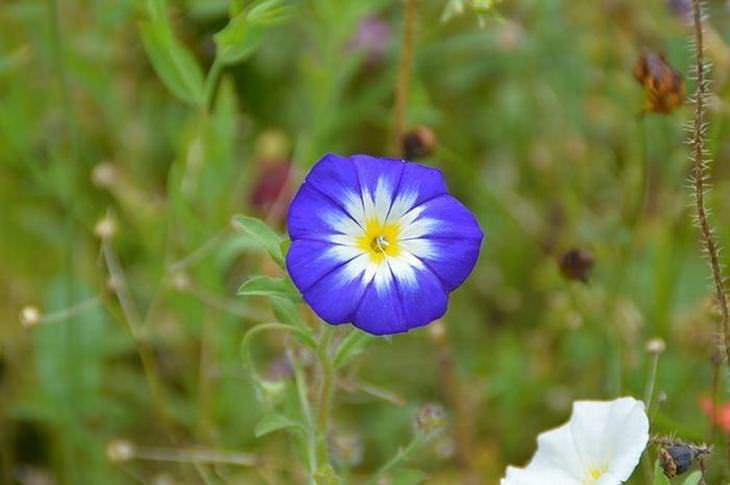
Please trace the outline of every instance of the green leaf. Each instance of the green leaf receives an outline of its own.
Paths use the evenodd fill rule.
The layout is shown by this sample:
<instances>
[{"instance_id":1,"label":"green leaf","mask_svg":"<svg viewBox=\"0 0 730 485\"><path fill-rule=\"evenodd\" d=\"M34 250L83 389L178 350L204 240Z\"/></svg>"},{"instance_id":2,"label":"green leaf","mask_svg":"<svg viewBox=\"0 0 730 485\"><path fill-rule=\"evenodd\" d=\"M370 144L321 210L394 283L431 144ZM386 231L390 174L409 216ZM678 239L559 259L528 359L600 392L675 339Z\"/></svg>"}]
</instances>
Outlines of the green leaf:
<instances>
[{"instance_id":1,"label":"green leaf","mask_svg":"<svg viewBox=\"0 0 730 485\"><path fill-rule=\"evenodd\" d=\"M292 9L287 0L266 0L256 4L253 8L246 12L235 6L232 7L232 12L238 12L221 31L214 35L214 39L217 49L217 61L225 65L233 64L241 61L250 55L260 44L267 27L280 23L287 19Z\"/></svg>"},{"instance_id":2,"label":"green leaf","mask_svg":"<svg viewBox=\"0 0 730 485\"><path fill-rule=\"evenodd\" d=\"M671 483L664 473L659 460L656 460L654 468L654 478L653 485L671 485Z\"/></svg>"},{"instance_id":3,"label":"green leaf","mask_svg":"<svg viewBox=\"0 0 730 485\"><path fill-rule=\"evenodd\" d=\"M192 56L186 49L174 36L165 16L164 15L152 22L141 22L139 27L145 50L157 74L163 83L172 93L183 101L195 106L199 106L203 99L204 87L203 75L200 67Z\"/></svg>"},{"instance_id":4,"label":"green leaf","mask_svg":"<svg viewBox=\"0 0 730 485\"><path fill-rule=\"evenodd\" d=\"M422 483L426 481L429 475L426 473L420 470L408 468L404 468L394 473L393 482L394 485L416 485Z\"/></svg>"},{"instance_id":5,"label":"green leaf","mask_svg":"<svg viewBox=\"0 0 730 485\"><path fill-rule=\"evenodd\" d=\"M327 464L321 465L316 471L314 475L314 480L317 485L339 485L341 481L331 464Z\"/></svg>"},{"instance_id":6,"label":"green leaf","mask_svg":"<svg viewBox=\"0 0 730 485\"><path fill-rule=\"evenodd\" d=\"M197 106L203 101L204 83L202 70L193 57L185 47L175 36L167 16L165 0L147 0L146 4L149 21L141 22L139 26L144 47L156 72L163 83L175 96L188 103Z\"/></svg>"},{"instance_id":7,"label":"green leaf","mask_svg":"<svg viewBox=\"0 0 730 485\"><path fill-rule=\"evenodd\" d=\"M258 246L267 251L278 265L282 268L284 267L284 257L281 249L281 245L283 238L262 221L256 218L246 216L238 215L233 217L233 223L235 228L247 234Z\"/></svg>"},{"instance_id":8,"label":"green leaf","mask_svg":"<svg viewBox=\"0 0 730 485\"><path fill-rule=\"evenodd\" d=\"M270 414L263 417L261 421L255 426L254 432L256 439L275 431L292 428L298 430L304 431L305 429L301 424L281 414Z\"/></svg>"},{"instance_id":9,"label":"green leaf","mask_svg":"<svg viewBox=\"0 0 730 485\"><path fill-rule=\"evenodd\" d=\"M255 276L244 282L238 290L237 294L243 296L266 296L287 299L295 302L302 301L296 289L287 278L263 276L264 275Z\"/></svg>"},{"instance_id":10,"label":"green leaf","mask_svg":"<svg viewBox=\"0 0 730 485\"><path fill-rule=\"evenodd\" d=\"M352 359L364 351L376 338L373 336L353 327L353 329L347 336L337 350L334 357L333 364L336 369L348 364Z\"/></svg>"},{"instance_id":11,"label":"green leaf","mask_svg":"<svg viewBox=\"0 0 730 485\"><path fill-rule=\"evenodd\" d=\"M696 471L692 473L684 480L683 485L697 485L699 484L702 477L702 475L700 471Z\"/></svg>"}]
</instances>

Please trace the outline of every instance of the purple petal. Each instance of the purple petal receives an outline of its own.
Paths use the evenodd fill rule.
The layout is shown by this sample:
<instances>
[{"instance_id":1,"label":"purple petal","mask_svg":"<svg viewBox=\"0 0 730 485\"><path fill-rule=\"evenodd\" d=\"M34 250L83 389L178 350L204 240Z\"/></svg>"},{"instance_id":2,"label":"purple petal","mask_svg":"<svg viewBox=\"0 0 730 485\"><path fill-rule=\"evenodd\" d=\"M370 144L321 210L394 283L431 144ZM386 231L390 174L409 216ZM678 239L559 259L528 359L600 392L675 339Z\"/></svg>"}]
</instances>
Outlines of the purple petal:
<instances>
[{"instance_id":1,"label":"purple petal","mask_svg":"<svg viewBox=\"0 0 730 485\"><path fill-rule=\"evenodd\" d=\"M290 206L288 216L288 229L291 239L329 240L330 236L337 234L345 234L348 229L356 230L358 226L356 221L331 197L315 188L313 184L305 183L299 189Z\"/></svg>"},{"instance_id":2,"label":"purple petal","mask_svg":"<svg viewBox=\"0 0 730 485\"><path fill-rule=\"evenodd\" d=\"M443 286L436 276L426 268L412 268L413 274L407 277L386 267L381 267L382 273L368 287L355 314L354 325L370 334L379 335L401 333L427 324L443 316L447 307L447 295Z\"/></svg>"},{"instance_id":3,"label":"purple petal","mask_svg":"<svg viewBox=\"0 0 730 485\"><path fill-rule=\"evenodd\" d=\"M354 258L358 255L356 250L326 242L301 239L293 242L287 254L286 260L287 270L296 286L303 292L310 288L326 275Z\"/></svg>"}]
</instances>

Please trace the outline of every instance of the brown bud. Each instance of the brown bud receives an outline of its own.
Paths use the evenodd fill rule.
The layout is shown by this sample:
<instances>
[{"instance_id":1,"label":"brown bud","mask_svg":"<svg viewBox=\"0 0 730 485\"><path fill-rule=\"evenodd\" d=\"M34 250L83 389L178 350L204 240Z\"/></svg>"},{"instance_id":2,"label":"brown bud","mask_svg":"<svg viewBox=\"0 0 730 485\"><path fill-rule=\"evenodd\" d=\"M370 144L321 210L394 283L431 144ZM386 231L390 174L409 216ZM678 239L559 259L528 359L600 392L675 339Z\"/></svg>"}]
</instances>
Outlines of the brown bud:
<instances>
[{"instance_id":1,"label":"brown bud","mask_svg":"<svg viewBox=\"0 0 730 485\"><path fill-rule=\"evenodd\" d=\"M430 156L435 151L437 142L436 137L431 129L420 124L404 134L402 138L402 152L406 160L412 160Z\"/></svg>"},{"instance_id":2,"label":"brown bud","mask_svg":"<svg viewBox=\"0 0 730 485\"><path fill-rule=\"evenodd\" d=\"M588 282L589 273L593 266L594 262L593 256L588 250L576 248L573 248L563 253L559 259L559 264L560 270L564 277L570 280L576 280L584 282Z\"/></svg>"}]
</instances>

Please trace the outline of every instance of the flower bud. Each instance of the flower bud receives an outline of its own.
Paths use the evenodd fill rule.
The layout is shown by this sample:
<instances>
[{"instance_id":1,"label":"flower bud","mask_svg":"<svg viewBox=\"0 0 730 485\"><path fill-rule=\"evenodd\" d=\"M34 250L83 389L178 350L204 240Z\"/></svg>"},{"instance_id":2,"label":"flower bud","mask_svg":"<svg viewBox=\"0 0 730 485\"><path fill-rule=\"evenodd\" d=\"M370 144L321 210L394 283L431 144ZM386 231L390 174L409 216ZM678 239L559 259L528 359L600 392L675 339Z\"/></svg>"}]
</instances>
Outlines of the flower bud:
<instances>
[{"instance_id":1,"label":"flower bud","mask_svg":"<svg viewBox=\"0 0 730 485\"><path fill-rule=\"evenodd\" d=\"M646 351L652 354L660 354L664 352L666 348L666 344L664 340L660 338L654 338L649 340L646 344Z\"/></svg>"},{"instance_id":2,"label":"flower bud","mask_svg":"<svg viewBox=\"0 0 730 485\"><path fill-rule=\"evenodd\" d=\"M127 440L123 440L115 440L109 443L106 449L106 455L108 460L112 462L125 462L131 460L134 456L135 451L134 444Z\"/></svg>"},{"instance_id":3,"label":"flower bud","mask_svg":"<svg viewBox=\"0 0 730 485\"><path fill-rule=\"evenodd\" d=\"M415 127L403 135L402 140L402 151L406 160L413 160L430 156L435 150L437 143L436 136L430 128L421 125Z\"/></svg>"},{"instance_id":4,"label":"flower bud","mask_svg":"<svg viewBox=\"0 0 730 485\"><path fill-rule=\"evenodd\" d=\"M111 238L116 232L117 227L115 220L111 216L107 214L98 221L95 226L94 231L95 235L101 239L105 240Z\"/></svg>"},{"instance_id":5,"label":"flower bud","mask_svg":"<svg viewBox=\"0 0 730 485\"><path fill-rule=\"evenodd\" d=\"M433 433L443 428L446 424L445 413L443 407L438 404L432 403L426 403L416 416L414 422L416 431L428 435Z\"/></svg>"},{"instance_id":6,"label":"flower bud","mask_svg":"<svg viewBox=\"0 0 730 485\"><path fill-rule=\"evenodd\" d=\"M106 161L98 164L92 169L91 178L93 184L101 188L107 188L113 185L118 176L117 170L111 162Z\"/></svg>"},{"instance_id":7,"label":"flower bud","mask_svg":"<svg viewBox=\"0 0 730 485\"><path fill-rule=\"evenodd\" d=\"M593 255L586 249L573 248L563 253L559 259L559 265L561 272L566 279L573 280L577 280L585 283L589 280L589 275L594 263Z\"/></svg>"},{"instance_id":8,"label":"flower bud","mask_svg":"<svg viewBox=\"0 0 730 485\"><path fill-rule=\"evenodd\" d=\"M20 321L23 326L28 328L32 327L36 325L40 322L41 318L41 314L38 308L33 306L27 306L23 307L20 313Z\"/></svg>"}]
</instances>

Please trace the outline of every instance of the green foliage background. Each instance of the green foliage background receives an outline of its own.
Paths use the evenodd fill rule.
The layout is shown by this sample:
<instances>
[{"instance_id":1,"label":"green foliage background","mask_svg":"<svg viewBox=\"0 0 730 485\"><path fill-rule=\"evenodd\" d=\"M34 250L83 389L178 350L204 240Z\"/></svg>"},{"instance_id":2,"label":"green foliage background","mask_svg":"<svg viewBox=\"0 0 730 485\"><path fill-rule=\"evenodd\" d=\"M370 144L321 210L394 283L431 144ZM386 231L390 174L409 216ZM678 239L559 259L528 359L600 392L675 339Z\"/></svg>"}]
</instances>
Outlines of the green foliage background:
<instances>
[{"instance_id":1,"label":"green foliage background","mask_svg":"<svg viewBox=\"0 0 730 485\"><path fill-rule=\"evenodd\" d=\"M5 483L30 483L33 476L51 477L58 483L300 483L299 451L282 432L256 439L253 430L272 402L257 394L240 357L242 335L258 322L276 320L268 300L235 297L239 284L253 274L277 274L276 267L248 236L229 227L233 214L258 215L249 199L272 153L292 159L297 181L324 152L388 154L403 18L401 1L302 0L271 17L221 31L242 6L222 0L150 1L4 0L0 6L0 314L0 467ZM659 363L656 391L666 396L653 417L653 431L696 441L714 439L700 400L711 395L716 317L709 304L708 270L700 255L687 194L688 158L681 125L692 115L686 106L670 115L639 116L644 94L630 72L643 47L659 51L682 73L688 72L687 29L663 0L505 0L480 23L472 11L443 22L444 0L418 2L412 87L406 125L429 125L437 135L438 147L425 162L443 169L451 191L475 211L487 235L474 275L452 297L446 320L448 353L439 348L428 328L373 343L343 376L334 407L334 433L358 442L364 457L347 472L353 484L365 479L410 439L412 416L424 402L444 403L451 425L443 435L413 456L392 483L461 483L456 420L468 430L472 465L482 483L497 483L507 464L524 464L534 450L536 434L567 419L573 399L642 398L651 362L644 343L657 335L668 343ZM714 160L710 201L719 241L729 247L730 13L724 1L709 1L713 33L707 54L716 63L708 140ZM121 438L143 447L237 451L264 457L259 467L246 467L137 460L115 463L107 458L108 444ZM360 21L374 14L393 29L384 54L375 60L352 45ZM573 246L590 250L597 261L588 284L563 279L555 262L560 254ZM260 373L279 363L292 343L277 333L258 338L252 354ZM27 329L17 322L20 309L31 304L48 316L82 302L82 307L69 317ZM720 483L724 459L721 435L709 464L708 483ZM94 227L106 214L116 222L116 234L102 245ZM285 378L278 407L289 408L294 386ZM443 369L446 354L459 384L456 397ZM633 483L644 483L644 468L638 468ZM114 288L129 296L123 309ZM110 282L109 259L119 265ZM216 42L224 53L215 62Z\"/></svg>"}]
</instances>

